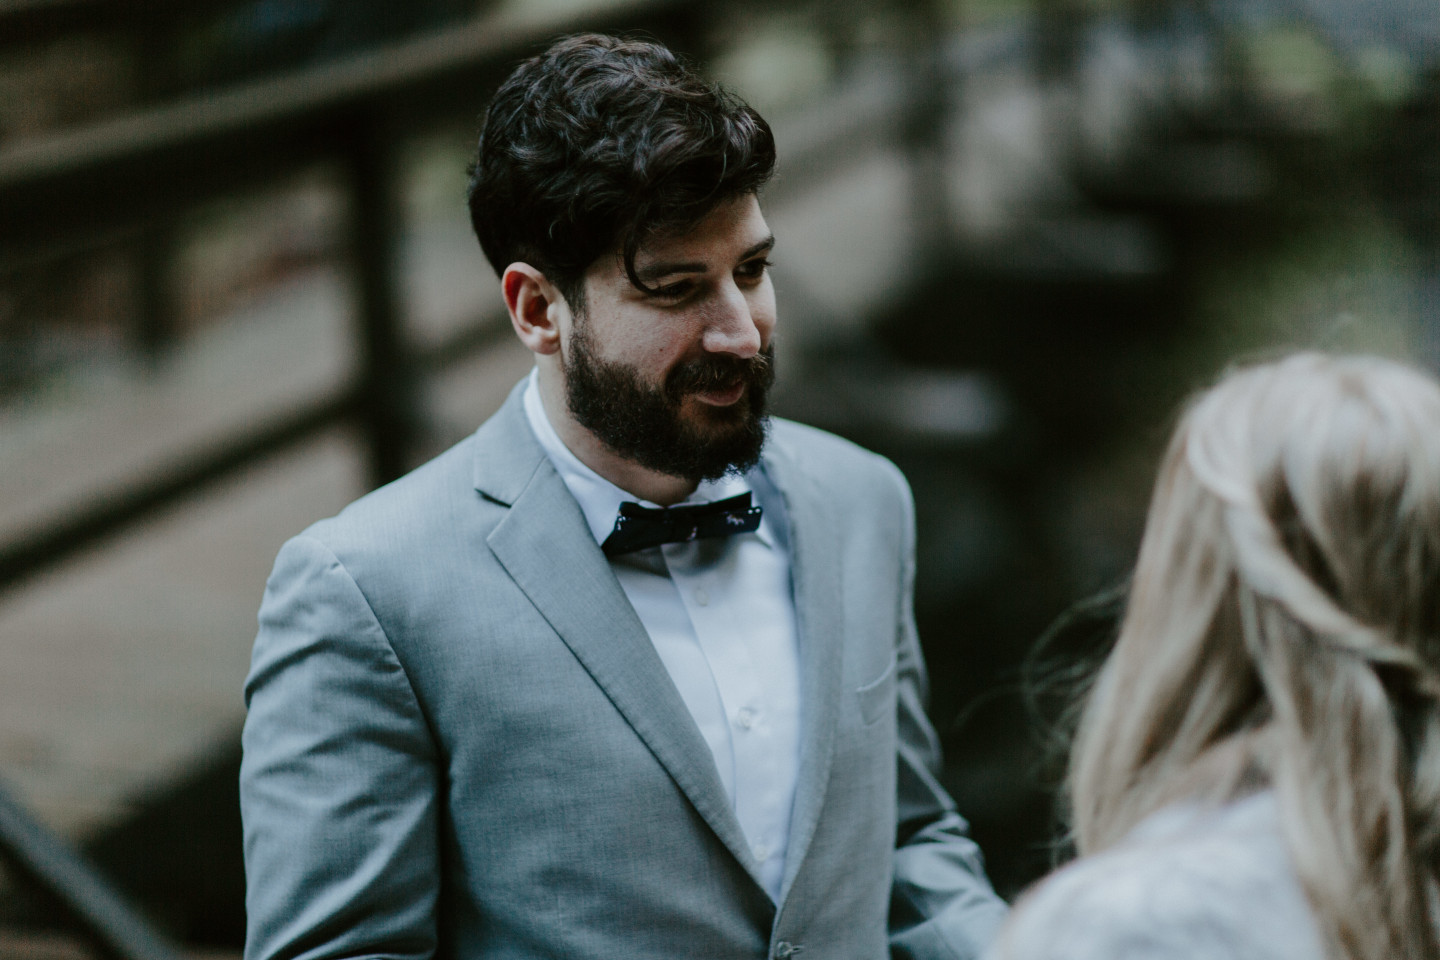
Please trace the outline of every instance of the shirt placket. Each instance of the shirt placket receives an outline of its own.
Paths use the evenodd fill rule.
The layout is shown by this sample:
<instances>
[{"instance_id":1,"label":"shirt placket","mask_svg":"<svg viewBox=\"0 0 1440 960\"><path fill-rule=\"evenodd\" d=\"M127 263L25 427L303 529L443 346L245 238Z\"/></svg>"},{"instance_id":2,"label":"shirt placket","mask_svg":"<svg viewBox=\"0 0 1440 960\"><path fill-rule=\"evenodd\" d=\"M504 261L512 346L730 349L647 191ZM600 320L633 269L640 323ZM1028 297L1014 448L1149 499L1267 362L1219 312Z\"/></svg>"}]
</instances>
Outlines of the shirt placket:
<instances>
[{"instance_id":1,"label":"shirt placket","mask_svg":"<svg viewBox=\"0 0 1440 960\"><path fill-rule=\"evenodd\" d=\"M787 781L786 757L777 744L764 676L751 649L753 638L750 630L735 627L753 622L756 611L744 609L748 594L734 582L738 551L745 548L737 538L723 562L699 569L689 562L694 554L687 544L665 547L667 561L713 674L729 727L733 759L735 811L763 873L777 878L783 869L784 825L788 817L788 798L779 798L776 785ZM767 550L762 544L746 544L750 549Z\"/></svg>"}]
</instances>

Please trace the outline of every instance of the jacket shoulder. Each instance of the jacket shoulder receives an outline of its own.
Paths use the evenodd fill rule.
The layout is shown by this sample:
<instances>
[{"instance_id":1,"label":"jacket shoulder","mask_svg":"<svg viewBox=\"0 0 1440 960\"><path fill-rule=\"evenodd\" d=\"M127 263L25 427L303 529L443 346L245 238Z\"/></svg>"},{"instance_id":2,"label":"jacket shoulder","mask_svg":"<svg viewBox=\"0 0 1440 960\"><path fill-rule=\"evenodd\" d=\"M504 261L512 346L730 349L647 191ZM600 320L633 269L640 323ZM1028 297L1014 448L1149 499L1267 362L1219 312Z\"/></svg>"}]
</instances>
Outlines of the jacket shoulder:
<instances>
[{"instance_id":1,"label":"jacket shoulder","mask_svg":"<svg viewBox=\"0 0 1440 960\"><path fill-rule=\"evenodd\" d=\"M456 535L458 517L464 516L469 524L486 521L486 502L473 484L473 466L477 443L472 435L409 473L358 498L333 516L314 523L299 535L320 541L342 560L374 553L403 556L409 547L423 551ZM492 523L498 521L504 510L490 503L494 507Z\"/></svg>"},{"instance_id":2,"label":"jacket shoulder","mask_svg":"<svg viewBox=\"0 0 1440 960\"><path fill-rule=\"evenodd\" d=\"M771 439L777 454L786 458L794 469L802 473L819 486L871 496L901 496L907 503L911 498L908 484L899 468L887 458L840 436L812 426L777 417L771 419Z\"/></svg>"}]
</instances>

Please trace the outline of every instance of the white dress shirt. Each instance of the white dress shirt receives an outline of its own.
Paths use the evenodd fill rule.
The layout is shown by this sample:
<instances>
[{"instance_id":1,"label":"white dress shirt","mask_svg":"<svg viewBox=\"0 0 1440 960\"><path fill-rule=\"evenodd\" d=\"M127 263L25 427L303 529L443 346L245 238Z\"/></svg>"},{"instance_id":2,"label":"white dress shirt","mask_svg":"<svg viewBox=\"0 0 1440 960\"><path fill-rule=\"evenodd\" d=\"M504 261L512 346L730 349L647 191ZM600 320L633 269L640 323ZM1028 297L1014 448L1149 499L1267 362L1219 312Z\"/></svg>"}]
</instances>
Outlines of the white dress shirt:
<instances>
[{"instance_id":1,"label":"white dress shirt","mask_svg":"<svg viewBox=\"0 0 1440 960\"><path fill-rule=\"evenodd\" d=\"M684 503L707 503L750 491L763 510L760 527L754 533L665 545L611 558L612 568L714 757L716 768L760 869L762 882L772 899L779 902L799 760L801 711L798 642L783 504L758 467L744 477L732 476L701 484ZM598 544L613 531L620 503L628 500L655 507L620 488L585 466L559 439L545 411L533 370L523 398L531 429L579 505Z\"/></svg>"}]
</instances>

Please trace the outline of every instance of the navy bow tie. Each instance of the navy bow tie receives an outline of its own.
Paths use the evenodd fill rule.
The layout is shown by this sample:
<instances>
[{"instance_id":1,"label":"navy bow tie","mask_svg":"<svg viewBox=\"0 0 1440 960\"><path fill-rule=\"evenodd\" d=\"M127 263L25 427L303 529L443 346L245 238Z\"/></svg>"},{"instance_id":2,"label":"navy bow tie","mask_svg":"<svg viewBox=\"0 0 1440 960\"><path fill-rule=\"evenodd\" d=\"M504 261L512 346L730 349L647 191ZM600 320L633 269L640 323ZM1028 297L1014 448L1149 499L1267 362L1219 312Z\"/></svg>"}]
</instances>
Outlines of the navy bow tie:
<instances>
[{"instance_id":1,"label":"navy bow tie","mask_svg":"<svg viewBox=\"0 0 1440 960\"><path fill-rule=\"evenodd\" d=\"M621 502L614 530L601 545L606 556L614 556L664 544L719 537L755 531L759 527L762 511L759 506L751 506L751 493L746 493L708 504L683 505L667 508L647 508L633 502Z\"/></svg>"}]
</instances>

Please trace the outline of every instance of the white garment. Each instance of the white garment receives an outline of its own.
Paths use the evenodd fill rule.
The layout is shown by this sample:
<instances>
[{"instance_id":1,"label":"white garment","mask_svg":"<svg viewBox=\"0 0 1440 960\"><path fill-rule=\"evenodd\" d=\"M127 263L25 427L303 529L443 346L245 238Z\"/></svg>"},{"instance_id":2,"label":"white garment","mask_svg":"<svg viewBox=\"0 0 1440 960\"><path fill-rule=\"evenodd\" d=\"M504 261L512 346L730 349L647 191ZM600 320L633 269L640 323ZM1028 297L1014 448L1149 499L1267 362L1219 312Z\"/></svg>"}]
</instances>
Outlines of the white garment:
<instances>
[{"instance_id":1,"label":"white garment","mask_svg":"<svg viewBox=\"0 0 1440 960\"><path fill-rule=\"evenodd\" d=\"M1184 803L1165 808L1143 821L1115 848L1076 861L1044 880L1018 904L986 960L1291 960L1324 960L1319 932L1283 840L1277 802L1267 790L1211 810Z\"/></svg>"},{"instance_id":2,"label":"white garment","mask_svg":"<svg viewBox=\"0 0 1440 960\"><path fill-rule=\"evenodd\" d=\"M612 568L711 751L718 772L758 864L764 886L774 901L780 899L792 806L799 770L800 714L799 654L789 555L784 539L783 503L758 469L743 478L732 476L701 484L685 503L709 503L749 491L764 513L755 533L662 546L611 559ZM561 442L545 412L533 370L523 398L530 427L582 510L598 544L613 531L620 503L640 500L589 469Z\"/></svg>"}]
</instances>

